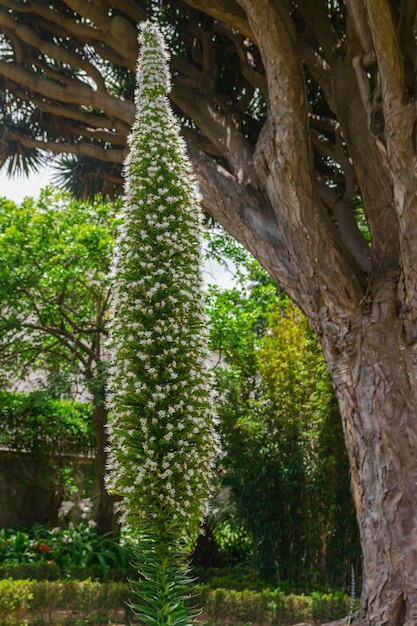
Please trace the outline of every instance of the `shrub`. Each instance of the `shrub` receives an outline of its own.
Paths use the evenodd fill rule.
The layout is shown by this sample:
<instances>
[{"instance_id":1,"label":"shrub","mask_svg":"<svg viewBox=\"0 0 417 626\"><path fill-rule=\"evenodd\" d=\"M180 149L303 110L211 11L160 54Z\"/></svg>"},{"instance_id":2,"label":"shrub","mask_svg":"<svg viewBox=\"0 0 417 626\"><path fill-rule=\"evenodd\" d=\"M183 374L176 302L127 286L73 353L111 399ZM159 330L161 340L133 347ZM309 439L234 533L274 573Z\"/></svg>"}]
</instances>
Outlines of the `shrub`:
<instances>
[{"instance_id":1,"label":"shrub","mask_svg":"<svg viewBox=\"0 0 417 626\"><path fill-rule=\"evenodd\" d=\"M28 579L41 581L46 580L58 580L62 575L61 569L55 563L39 562L32 562L30 563L0 563L0 579L6 579L21 580Z\"/></svg>"},{"instance_id":2,"label":"shrub","mask_svg":"<svg viewBox=\"0 0 417 626\"><path fill-rule=\"evenodd\" d=\"M114 618L119 610L124 607L127 600L127 587L121 583L104 584L88 580L84 581L18 581L8 579L0 581L0 625L5 626L24 626L28 623L42 624L46 622L53 624L53 612L58 609L66 609L65 623L73 624L82 620L88 620L93 623L99 621L107 623Z\"/></svg>"},{"instance_id":3,"label":"shrub","mask_svg":"<svg viewBox=\"0 0 417 626\"><path fill-rule=\"evenodd\" d=\"M25 580L15 581L10 579L0 580L0 623L4 626L26 626L27 622L23 618L33 597L32 588L32 582Z\"/></svg>"},{"instance_id":4,"label":"shrub","mask_svg":"<svg viewBox=\"0 0 417 626\"><path fill-rule=\"evenodd\" d=\"M28 532L9 530L0 530L0 577L47 579L51 580L63 577L85 578L89 576L106 580L111 570L118 573L119 578L126 577L131 570L130 564L131 550L128 538L121 540L105 535L99 534L97 530L84 523L72 528L64 529L51 529L41 525L36 526ZM16 567L19 563L22 567Z\"/></svg>"},{"instance_id":5,"label":"shrub","mask_svg":"<svg viewBox=\"0 0 417 626\"><path fill-rule=\"evenodd\" d=\"M93 429L91 423L91 414L92 408L90 404L58 399L51 399L42 391L27 393L19 393L0 390L0 414L2 426L0 437L0 443L10 449L17 451L26 451L36 455L72 453L87 454L95 449L95 441Z\"/></svg>"},{"instance_id":6,"label":"shrub","mask_svg":"<svg viewBox=\"0 0 417 626\"><path fill-rule=\"evenodd\" d=\"M91 418L92 404L47 398L45 390L23 394L0 390L0 418L2 426L0 433L0 443L3 457L9 461L2 464L3 482L1 492L1 496L6 505L2 515L4 524L17 523L28 526L36 521L56 525L58 510L61 499L67 497L68 492L82 485L82 490L96 484L96 476L92 456L95 452L95 441Z\"/></svg>"},{"instance_id":7,"label":"shrub","mask_svg":"<svg viewBox=\"0 0 417 626\"><path fill-rule=\"evenodd\" d=\"M127 604L129 593L127 583L101 583L89 580L79 581L39 581L0 579L0 625L5 626L23 626L27 624L25 617L31 624L54 623L54 612L59 609L66 611L65 624L79 623L83 620L89 623L110 623L121 609L128 613ZM339 591L331 594L315 593L309 596L291 594L286 596L282 590L266 589L262 591L245 590L241 591L217 588L212 590L209 585L198 585L196 589L200 604L204 606L210 623L239 626L248 622L261 626L287 626L301 621L317 624L347 615L349 608L349 597Z\"/></svg>"},{"instance_id":8,"label":"shrub","mask_svg":"<svg viewBox=\"0 0 417 626\"><path fill-rule=\"evenodd\" d=\"M341 592L326 594L314 594L310 596L290 594L286 595L280 590L266 589L258 592L251 590L238 591L220 588L211 589L209 585L198 586L200 594L200 603L204 606L210 622L227 626L232 624L236 626L250 622L259 625L282 626L299 622L307 622L319 624L348 614L349 608L349 597Z\"/></svg>"},{"instance_id":9,"label":"shrub","mask_svg":"<svg viewBox=\"0 0 417 626\"><path fill-rule=\"evenodd\" d=\"M313 618L316 620L329 621L336 619L342 615L346 615L349 613L350 605L350 597L340 591L329 594L315 592L311 594L311 605Z\"/></svg>"}]
</instances>

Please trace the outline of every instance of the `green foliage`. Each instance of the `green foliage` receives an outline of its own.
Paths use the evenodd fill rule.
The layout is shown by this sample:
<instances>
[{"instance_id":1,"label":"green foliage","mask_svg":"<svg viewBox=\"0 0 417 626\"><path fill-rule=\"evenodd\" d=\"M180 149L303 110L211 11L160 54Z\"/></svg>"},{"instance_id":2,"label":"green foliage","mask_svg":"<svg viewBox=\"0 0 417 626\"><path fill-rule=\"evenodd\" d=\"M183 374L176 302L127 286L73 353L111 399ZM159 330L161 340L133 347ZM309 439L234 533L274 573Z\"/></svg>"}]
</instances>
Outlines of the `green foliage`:
<instances>
[{"instance_id":1,"label":"green foliage","mask_svg":"<svg viewBox=\"0 0 417 626\"><path fill-rule=\"evenodd\" d=\"M138 619L150 626L187 626L200 612L192 608L189 603L192 596L187 588L193 583L188 566L183 562L184 550L177 533L173 533L168 523L162 528L156 529L152 526L146 531L141 530L140 543L136 556L139 578L136 582L131 581L131 589L133 597L129 605Z\"/></svg>"},{"instance_id":2,"label":"green foliage","mask_svg":"<svg viewBox=\"0 0 417 626\"><path fill-rule=\"evenodd\" d=\"M237 514L235 510L227 510L225 518L215 521L213 532L217 546L218 546L223 564L231 566L242 563L248 560L252 554L252 550L251 541L244 524Z\"/></svg>"},{"instance_id":3,"label":"green foliage","mask_svg":"<svg viewBox=\"0 0 417 626\"><path fill-rule=\"evenodd\" d=\"M101 583L90 581L38 581L5 579L0 581L0 623L5 626L23 626L27 623L44 623L45 616L51 624L63 623L68 624L80 623L75 620L85 620L88 624L111 623L118 614L120 623L120 611L128 602L128 589L125 583ZM341 593L304 595L285 594L279 590L266 589L262 591L238 591L226 589L212 589L207 585L201 585L195 589L205 609L209 624L240 625L250 622L260 626L286 626L291 623L306 622L317 624L347 615L349 604L349 597ZM53 612L65 609L65 618Z\"/></svg>"},{"instance_id":4,"label":"green foliage","mask_svg":"<svg viewBox=\"0 0 417 626\"><path fill-rule=\"evenodd\" d=\"M226 453L222 462L224 484L230 486L237 519L242 521L251 538L254 557L263 577L271 582L284 581L310 586L323 585L345 586L349 579L351 563L359 557L359 541L349 485L347 461L340 418L322 354L316 337L303 316L276 287L256 262L234 244L222 243L220 235L214 243L220 259L223 254L231 255L238 268L236 287L225 291L212 287L209 298L212 334L212 347L219 355L216 377L219 400L218 409L223 446Z\"/></svg>"},{"instance_id":5,"label":"green foliage","mask_svg":"<svg viewBox=\"0 0 417 626\"><path fill-rule=\"evenodd\" d=\"M312 616L315 622L330 621L341 617L348 614L350 607L350 597L341 591L336 591L332 593L327 593L313 592L310 597L311 599L311 606Z\"/></svg>"},{"instance_id":6,"label":"green foliage","mask_svg":"<svg viewBox=\"0 0 417 626\"><path fill-rule=\"evenodd\" d=\"M91 624L110 623L114 620L127 599L126 587L121 583L112 583L106 584L90 581L43 581L17 580L5 579L0 581L0 623L4 626L24 626L28 623L43 624L46 616L49 624L64 624L86 623ZM65 616L58 616L53 613L58 609L65 609Z\"/></svg>"},{"instance_id":7,"label":"green foliage","mask_svg":"<svg viewBox=\"0 0 417 626\"><path fill-rule=\"evenodd\" d=\"M4 464L3 475L8 484L3 489L3 493L7 494L9 507L15 506L15 518L22 524L32 524L38 522L56 524L58 509L61 499L66 499L70 493L76 495L81 484L83 490L91 487L96 482L93 456L96 450L96 444L91 421L92 408L91 404L50 398L42 391L23 394L4 391L0 391L0 445L3 449L3 456L10 455L12 462ZM18 503L11 502L15 488L19 489L19 498Z\"/></svg>"},{"instance_id":8,"label":"green foliage","mask_svg":"<svg viewBox=\"0 0 417 626\"><path fill-rule=\"evenodd\" d=\"M256 569L243 565L235 565L237 566L226 568L219 568L201 567L195 568L195 572L198 577L199 584L204 586L208 585L210 589L215 589L219 588L240 591L248 590L259 591L265 588L265 582L260 579Z\"/></svg>"},{"instance_id":9,"label":"green foliage","mask_svg":"<svg viewBox=\"0 0 417 626\"><path fill-rule=\"evenodd\" d=\"M32 572L38 579L38 574L48 579L56 578L57 571L60 577L65 577L77 574L86 577L85 571L92 572L102 580L106 580L108 573L117 570L120 576L126 576L131 569L132 547L127 540L121 540L108 535L102 535L94 528L85 523L66 529L50 528L39 525L27 532L16 530L0 530L0 576L5 575L9 572L12 577L16 576L8 566L19 564L36 564L35 569L25 568L15 570L28 574Z\"/></svg>"},{"instance_id":10,"label":"green foliage","mask_svg":"<svg viewBox=\"0 0 417 626\"><path fill-rule=\"evenodd\" d=\"M0 445L14 451L24 451L29 452L36 457L69 453L81 454L90 452L95 449L95 440L91 422L91 404L66 400L50 399L44 392L18 393L0 391L0 421L2 425L0 432Z\"/></svg>"},{"instance_id":11,"label":"green foliage","mask_svg":"<svg viewBox=\"0 0 417 626\"><path fill-rule=\"evenodd\" d=\"M6 579L0 581L0 623L4 626L26 626L28 622L23 618L26 612L30 602L33 598L32 585L29 581L15 581Z\"/></svg>"},{"instance_id":12,"label":"green foliage","mask_svg":"<svg viewBox=\"0 0 417 626\"><path fill-rule=\"evenodd\" d=\"M93 204L76 201L69 194L56 192L50 187L42 191L38 201L26 197L20 208L4 198L0 198L0 264L2 268L0 279L0 371L5 381L25 378L28 372L37 373L42 381L49 376L53 387L49 391L59 396L71 392L71 383L80 379L89 380L102 375L97 366L101 359L99 338L102 331L108 296L107 275L113 243L112 230L114 206L99 199Z\"/></svg>"},{"instance_id":13,"label":"green foliage","mask_svg":"<svg viewBox=\"0 0 417 626\"><path fill-rule=\"evenodd\" d=\"M63 577L61 570L56 564L49 561L33 561L20 563L12 562L11 563L5 562L0 562L0 579L8 579L21 580L25 579L38 580L57 580ZM82 575L79 569L76 575L68 577L73 578L77 578L82 580L84 578L93 577L90 571L84 576Z\"/></svg>"},{"instance_id":14,"label":"green foliage","mask_svg":"<svg viewBox=\"0 0 417 626\"><path fill-rule=\"evenodd\" d=\"M212 589L208 586L200 586L200 599L209 618L209 623L229 625L242 625L248 622L263 625L284 626L295 623L304 622L319 624L326 621L340 618L347 614L349 607L349 597L341 593L303 595L287 594L280 590L266 589L259 591L248 590L238 591L222 588Z\"/></svg>"}]
</instances>

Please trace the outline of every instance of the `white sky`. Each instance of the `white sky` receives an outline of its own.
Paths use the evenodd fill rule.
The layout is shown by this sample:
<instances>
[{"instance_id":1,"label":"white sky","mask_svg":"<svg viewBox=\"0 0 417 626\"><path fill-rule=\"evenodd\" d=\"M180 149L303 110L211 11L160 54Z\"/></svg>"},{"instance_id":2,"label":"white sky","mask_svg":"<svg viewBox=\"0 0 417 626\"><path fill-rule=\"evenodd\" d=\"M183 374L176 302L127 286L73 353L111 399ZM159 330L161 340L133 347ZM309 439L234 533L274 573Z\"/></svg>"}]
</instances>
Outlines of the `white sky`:
<instances>
[{"instance_id":1,"label":"white sky","mask_svg":"<svg viewBox=\"0 0 417 626\"><path fill-rule=\"evenodd\" d=\"M9 179L6 175L5 168L2 169L0 169L0 196L5 196L9 199L17 203L21 202L25 196L30 196L37 197L41 188L45 187L50 182L51 172L48 168L42 170L37 174L32 174L28 177L24 176L17 176Z\"/></svg>"},{"instance_id":2,"label":"white sky","mask_svg":"<svg viewBox=\"0 0 417 626\"><path fill-rule=\"evenodd\" d=\"M28 177L24 176L20 176L9 178L6 175L5 168L0 169L0 196L4 196L18 204L27 196L37 197L41 189L51 182L52 171L48 167L36 174L32 174ZM217 284L224 289L233 286L233 274L221 266L215 261L211 260L206 262L205 277L207 284Z\"/></svg>"}]
</instances>

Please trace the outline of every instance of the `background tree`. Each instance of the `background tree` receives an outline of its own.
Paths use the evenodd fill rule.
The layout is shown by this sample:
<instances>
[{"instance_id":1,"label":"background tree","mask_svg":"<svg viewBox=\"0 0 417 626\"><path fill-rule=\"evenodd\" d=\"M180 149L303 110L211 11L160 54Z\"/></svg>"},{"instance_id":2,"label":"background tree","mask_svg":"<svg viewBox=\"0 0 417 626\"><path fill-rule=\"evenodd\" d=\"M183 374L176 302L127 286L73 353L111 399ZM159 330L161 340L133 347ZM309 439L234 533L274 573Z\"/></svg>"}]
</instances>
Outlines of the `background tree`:
<instances>
[{"instance_id":1,"label":"background tree","mask_svg":"<svg viewBox=\"0 0 417 626\"><path fill-rule=\"evenodd\" d=\"M74 200L69 194L57 193L48 187L42 192L38 201L28 198L19 207L4 198L0 199L0 262L2 269L0 279L0 379L3 388L22 385L47 388L50 396L71 396L78 387L86 392L93 403L92 419L97 445L96 463L101 492L97 520L102 533L115 529L112 500L104 489L105 459L104 449L106 442L104 430L107 414L104 404L104 366L102 340L106 333L104 325L109 296L107 277L113 243L112 230L114 206L108 202L84 203Z\"/></svg>"},{"instance_id":2,"label":"background tree","mask_svg":"<svg viewBox=\"0 0 417 626\"><path fill-rule=\"evenodd\" d=\"M344 446L340 416L319 345L305 318L274 285L259 264L229 239L220 236L211 239L210 245L220 260L235 259L238 279L234 288L225 290L211 287L209 304L212 348L220 356L216 371L219 423L225 455L222 460L223 484L231 488L231 497L236 509L236 519L243 523L252 540L253 552L262 576L270 582L286 581L292 584L308 586L329 585L348 588L352 565L360 573L360 552L357 526L349 487L347 455Z\"/></svg>"},{"instance_id":3,"label":"background tree","mask_svg":"<svg viewBox=\"0 0 417 626\"><path fill-rule=\"evenodd\" d=\"M302 309L319 336L340 404L364 559L364 581L360 619L364 624L411 624L417 621L417 589L416 458L417 367L415 357L417 308L416 287L417 192L415 126L416 4L407 0L336 0L332 2L258 0L190 0L163 4L159 15L172 39L174 85L170 96L181 118L204 198L204 207L261 262L273 278ZM60 1L53 4L4 0L0 9L2 98L2 161L9 159L23 165L38 162L39 148L96 158L110 164L122 163L126 150L126 137L134 116L128 71L133 72L137 49L137 25L155 4L140 0ZM362 233L358 223L358 206L362 207L372 245Z\"/></svg>"}]
</instances>

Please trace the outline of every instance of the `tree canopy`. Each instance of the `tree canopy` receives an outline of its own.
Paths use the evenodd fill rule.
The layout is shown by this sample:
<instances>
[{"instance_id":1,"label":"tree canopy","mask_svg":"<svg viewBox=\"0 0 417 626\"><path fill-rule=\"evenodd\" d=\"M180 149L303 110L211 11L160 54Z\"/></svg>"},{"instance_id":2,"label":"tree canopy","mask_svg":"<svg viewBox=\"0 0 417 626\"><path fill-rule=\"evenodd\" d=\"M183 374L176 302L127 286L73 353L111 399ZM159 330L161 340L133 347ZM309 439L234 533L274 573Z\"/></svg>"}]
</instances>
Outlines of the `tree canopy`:
<instances>
[{"instance_id":1,"label":"tree canopy","mask_svg":"<svg viewBox=\"0 0 417 626\"><path fill-rule=\"evenodd\" d=\"M107 276L113 242L112 227L114 208L112 204L97 201L94 205L75 200L67 193L56 193L50 187L42 191L38 202L28 197L19 207L4 198L0 200L0 260L2 268L0 280L0 370L4 385L11 376L14 383L38 376L41 384L60 385L58 396L78 381L84 388L100 375L100 365L103 359L101 344L109 295Z\"/></svg>"},{"instance_id":2,"label":"tree canopy","mask_svg":"<svg viewBox=\"0 0 417 626\"><path fill-rule=\"evenodd\" d=\"M44 150L67 155L59 164L63 175L81 193L120 190L122 163L127 153L126 140L134 115L134 67L137 54L137 25L149 15L157 15L171 40L173 84L171 99L180 117L203 192L205 207L238 239L245 244L318 325L317 290L324 306L353 306L366 295L367 274L376 263L378 276L388 272L396 257L395 216L388 206L393 190L386 163L392 162L401 189L401 168L413 163L413 109L415 45L413 34L414 4L383 2L381 10L371 1L294 2L194 0L158 4L147 0L59 1L55 3L4 1L0 11L2 38L0 67L3 134L0 159L11 171L39 166ZM373 265L368 242L357 222L361 206L364 210L361 221L371 233ZM331 288L335 281L345 283L346 299L341 303ZM410 246L403 241L404 263L411 266ZM301 255L300 245L309 251Z\"/></svg>"}]
</instances>

